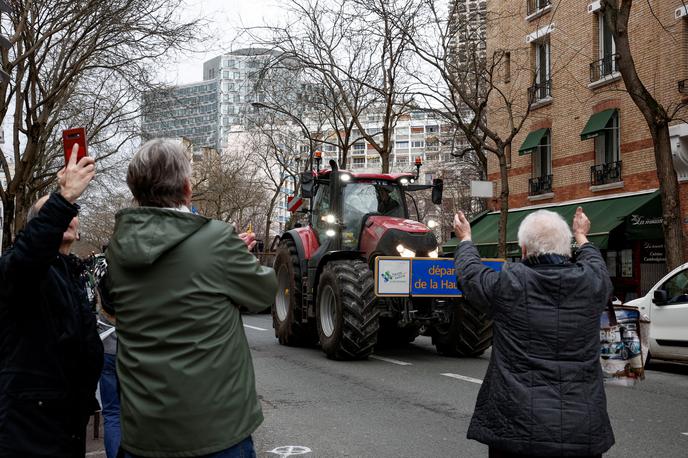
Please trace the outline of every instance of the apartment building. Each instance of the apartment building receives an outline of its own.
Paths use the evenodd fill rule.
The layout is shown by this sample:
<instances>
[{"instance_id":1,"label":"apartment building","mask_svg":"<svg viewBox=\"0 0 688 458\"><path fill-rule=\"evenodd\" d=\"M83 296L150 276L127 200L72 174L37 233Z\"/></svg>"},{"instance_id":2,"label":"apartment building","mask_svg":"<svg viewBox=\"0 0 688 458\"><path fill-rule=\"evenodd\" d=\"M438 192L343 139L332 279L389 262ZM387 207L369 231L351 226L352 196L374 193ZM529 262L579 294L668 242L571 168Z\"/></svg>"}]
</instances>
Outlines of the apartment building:
<instances>
[{"instance_id":1,"label":"apartment building","mask_svg":"<svg viewBox=\"0 0 688 458\"><path fill-rule=\"evenodd\" d=\"M508 257L520 257L516 236L518 224L528 213L538 208L553 209L569 220L578 205L582 205L592 220L592 239L603 250L618 296L630 299L644 293L666 271L660 200L652 139L643 117L626 91L618 69L614 39L604 20L599 1L529 0L503 0L487 4L487 55L505 53L497 87L504 91L520 95L514 106L522 111L532 101L531 113L509 151L509 221L507 229ZM638 73L650 92L666 107L686 102L688 70L688 10L682 0L634 2L628 32ZM671 129L674 160L681 188L683 213L688 217L688 124L677 120ZM496 254L496 213L490 213L476 223L477 242L486 256ZM510 124L494 98L490 105L490 124L506 132ZM499 169L495 158L491 158L487 177L499 185Z\"/></svg>"}]
</instances>

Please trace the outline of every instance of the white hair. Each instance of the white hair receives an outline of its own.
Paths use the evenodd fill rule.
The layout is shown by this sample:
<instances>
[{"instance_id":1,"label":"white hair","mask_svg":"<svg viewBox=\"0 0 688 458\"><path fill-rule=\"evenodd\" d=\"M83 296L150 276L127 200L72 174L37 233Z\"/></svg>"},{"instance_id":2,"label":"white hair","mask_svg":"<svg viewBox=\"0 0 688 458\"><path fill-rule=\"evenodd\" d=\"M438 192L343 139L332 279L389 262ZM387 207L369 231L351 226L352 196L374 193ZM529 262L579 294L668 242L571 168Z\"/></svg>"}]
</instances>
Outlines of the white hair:
<instances>
[{"instance_id":1,"label":"white hair","mask_svg":"<svg viewBox=\"0 0 688 458\"><path fill-rule=\"evenodd\" d=\"M570 228L562 216L554 212L546 210L539 210L530 214L521 222L518 232L518 240L519 246L524 247L528 255L552 254L556 254L564 256L571 256L571 247L572 233Z\"/></svg>"}]
</instances>

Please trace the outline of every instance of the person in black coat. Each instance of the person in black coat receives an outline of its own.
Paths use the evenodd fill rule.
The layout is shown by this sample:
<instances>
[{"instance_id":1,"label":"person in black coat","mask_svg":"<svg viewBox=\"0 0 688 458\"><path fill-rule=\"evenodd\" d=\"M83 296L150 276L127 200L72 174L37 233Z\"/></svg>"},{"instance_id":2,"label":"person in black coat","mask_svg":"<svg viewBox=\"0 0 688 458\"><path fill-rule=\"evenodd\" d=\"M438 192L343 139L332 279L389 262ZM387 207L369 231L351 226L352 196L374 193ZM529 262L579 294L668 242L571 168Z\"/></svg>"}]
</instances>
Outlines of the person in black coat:
<instances>
[{"instance_id":1,"label":"person in black coat","mask_svg":"<svg viewBox=\"0 0 688 458\"><path fill-rule=\"evenodd\" d=\"M591 224L579 206L573 221L573 233L578 246L575 261L571 259L571 230L560 215L546 210L537 211L526 217L519 228L518 238L523 254L523 262L505 265L499 273L483 265L477 250L471 241L471 228L463 213L456 215L454 222L456 234L461 240L455 258L458 280L467 301L483 306L493 319L493 343L490 362L477 400L467 437L489 445L489 457L550 456L600 456L614 445L614 437L608 415L599 356L600 338L599 329L600 317L613 290L606 265L598 249L586 240Z\"/></svg>"},{"instance_id":2,"label":"person in black coat","mask_svg":"<svg viewBox=\"0 0 688 458\"><path fill-rule=\"evenodd\" d=\"M15 244L0 257L0 457L83 457L85 453L85 434L89 417L97 406L95 391L102 365L103 349L80 275L79 265L69 253L72 243L76 240L78 225L76 200L82 193L94 175L94 160L88 156L76 163L76 154L73 150L69 164L58 173L59 191L41 199L32 207L24 231L18 234Z\"/></svg>"}]
</instances>

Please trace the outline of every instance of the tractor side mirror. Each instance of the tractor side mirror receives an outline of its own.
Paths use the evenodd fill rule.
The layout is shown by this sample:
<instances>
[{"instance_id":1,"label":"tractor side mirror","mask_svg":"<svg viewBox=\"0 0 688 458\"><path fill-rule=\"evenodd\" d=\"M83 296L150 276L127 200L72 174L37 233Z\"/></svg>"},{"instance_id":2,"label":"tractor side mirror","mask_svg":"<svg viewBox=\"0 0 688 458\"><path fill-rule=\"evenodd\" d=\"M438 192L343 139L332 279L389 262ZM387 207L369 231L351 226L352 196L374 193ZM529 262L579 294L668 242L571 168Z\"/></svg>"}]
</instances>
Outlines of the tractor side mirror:
<instances>
[{"instance_id":1,"label":"tractor side mirror","mask_svg":"<svg viewBox=\"0 0 688 458\"><path fill-rule=\"evenodd\" d=\"M434 205L439 205L442 203L443 187L443 179L433 179L433 185L431 199Z\"/></svg>"},{"instance_id":2,"label":"tractor side mirror","mask_svg":"<svg viewBox=\"0 0 688 458\"><path fill-rule=\"evenodd\" d=\"M301 173L301 196L304 198L311 198L313 197L315 181L312 172L307 171Z\"/></svg>"},{"instance_id":3,"label":"tractor side mirror","mask_svg":"<svg viewBox=\"0 0 688 458\"><path fill-rule=\"evenodd\" d=\"M659 289L654 291L653 302L657 305L664 305L668 303L669 297L668 299L668 294L666 290Z\"/></svg>"}]
</instances>

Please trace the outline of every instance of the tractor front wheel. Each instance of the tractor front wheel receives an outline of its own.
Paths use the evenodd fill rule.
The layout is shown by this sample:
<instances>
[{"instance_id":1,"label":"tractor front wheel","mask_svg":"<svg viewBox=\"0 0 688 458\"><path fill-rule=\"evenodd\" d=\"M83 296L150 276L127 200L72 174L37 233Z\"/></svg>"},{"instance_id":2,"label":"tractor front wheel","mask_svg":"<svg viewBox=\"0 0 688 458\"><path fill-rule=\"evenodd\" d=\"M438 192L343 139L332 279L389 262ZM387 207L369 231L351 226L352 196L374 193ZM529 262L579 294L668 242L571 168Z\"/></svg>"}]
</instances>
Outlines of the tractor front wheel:
<instances>
[{"instance_id":1,"label":"tractor front wheel","mask_svg":"<svg viewBox=\"0 0 688 458\"><path fill-rule=\"evenodd\" d=\"M316 318L321 347L329 358L339 360L364 359L372 353L376 344L379 326L378 311L375 306L374 295L374 282L373 275L366 263L361 260L331 261L324 268L318 284L318 298L316 306Z\"/></svg>"},{"instance_id":2,"label":"tractor front wheel","mask_svg":"<svg viewBox=\"0 0 688 458\"><path fill-rule=\"evenodd\" d=\"M277 276L278 286L277 294L272 309L273 327L280 344L291 346L306 346L315 344L317 339L314 328L310 323L303 323L302 318L301 307L302 293L301 289L302 281L299 260L296 246L292 240L285 239L278 245L274 267Z\"/></svg>"},{"instance_id":3,"label":"tractor front wheel","mask_svg":"<svg viewBox=\"0 0 688 458\"><path fill-rule=\"evenodd\" d=\"M492 344L492 321L483 311L464 300L460 300L453 303L450 310L450 323L435 325L432 329L432 342L439 353L449 356L470 357L477 357L484 353Z\"/></svg>"}]
</instances>

